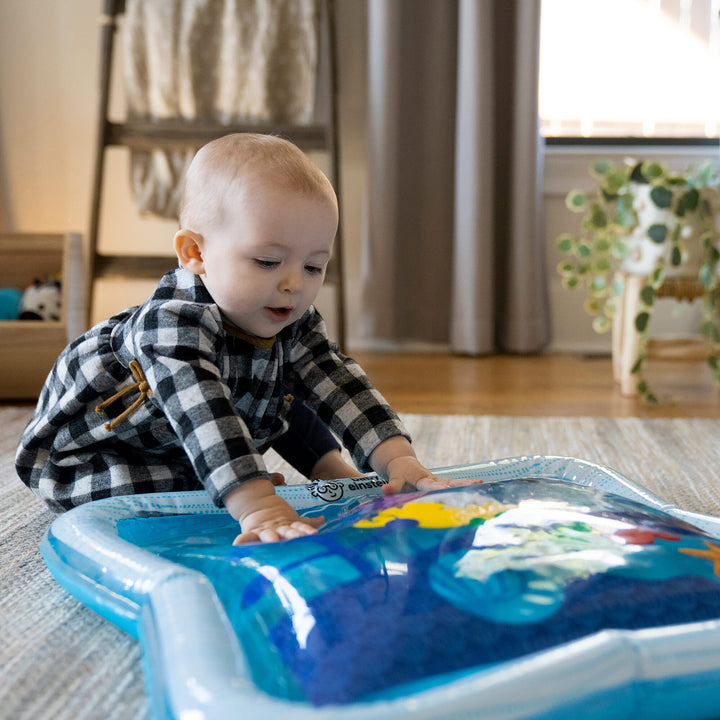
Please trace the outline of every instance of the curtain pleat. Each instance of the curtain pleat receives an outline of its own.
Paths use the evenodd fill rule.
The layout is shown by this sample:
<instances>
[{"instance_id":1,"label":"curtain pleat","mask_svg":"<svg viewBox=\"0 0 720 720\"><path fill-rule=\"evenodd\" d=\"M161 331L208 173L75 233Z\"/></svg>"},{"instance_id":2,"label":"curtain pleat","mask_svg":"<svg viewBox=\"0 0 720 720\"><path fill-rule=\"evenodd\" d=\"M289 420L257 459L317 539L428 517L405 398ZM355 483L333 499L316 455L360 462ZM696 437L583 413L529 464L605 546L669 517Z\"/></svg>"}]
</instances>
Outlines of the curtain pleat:
<instances>
[{"instance_id":1,"label":"curtain pleat","mask_svg":"<svg viewBox=\"0 0 720 720\"><path fill-rule=\"evenodd\" d=\"M364 324L360 331L377 340L445 343L458 353L533 352L541 350L549 340L549 314L545 272L541 190L542 146L538 133L537 86L539 43L539 3L531 0L370 0L368 165L369 180L366 233L364 245Z\"/></svg>"}]
</instances>

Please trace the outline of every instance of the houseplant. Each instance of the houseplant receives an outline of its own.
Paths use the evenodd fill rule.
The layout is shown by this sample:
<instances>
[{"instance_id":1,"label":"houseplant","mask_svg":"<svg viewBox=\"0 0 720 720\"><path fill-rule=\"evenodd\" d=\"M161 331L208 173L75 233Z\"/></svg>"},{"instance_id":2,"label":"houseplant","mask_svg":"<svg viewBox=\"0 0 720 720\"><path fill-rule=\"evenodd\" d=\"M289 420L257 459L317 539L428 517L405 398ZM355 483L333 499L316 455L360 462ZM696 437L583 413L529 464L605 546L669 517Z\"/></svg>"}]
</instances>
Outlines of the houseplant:
<instances>
[{"instance_id":1,"label":"houseplant","mask_svg":"<svg viewBox=\"0 0 720 720\"><path fill-rule=\"evenodd\" d=\"M650 401L657 400L643 376L650 322L659 290L669 275L675 274L696 275L702 288L703 313L700 332L709 342L708 362L715 381L720 382L718 310L718 234L715 217L720 210L720 184L711 164L676 175L659 163L628 160L621 165L598 159L589 169L597 184L595 194L573 189L567 196L566 204L571 211L583 214L580 234L564 233L557 238L556 245L563 258L557 267L566 289L584 288L586 295L584 309L592 318L593 329L598 333L610 330L620 295L625 291L623 277L627 274L642 275L639 310L634 322L639 338L639 352L632 371L636 378L636 391Z\"/></svg>"}]
</instances>

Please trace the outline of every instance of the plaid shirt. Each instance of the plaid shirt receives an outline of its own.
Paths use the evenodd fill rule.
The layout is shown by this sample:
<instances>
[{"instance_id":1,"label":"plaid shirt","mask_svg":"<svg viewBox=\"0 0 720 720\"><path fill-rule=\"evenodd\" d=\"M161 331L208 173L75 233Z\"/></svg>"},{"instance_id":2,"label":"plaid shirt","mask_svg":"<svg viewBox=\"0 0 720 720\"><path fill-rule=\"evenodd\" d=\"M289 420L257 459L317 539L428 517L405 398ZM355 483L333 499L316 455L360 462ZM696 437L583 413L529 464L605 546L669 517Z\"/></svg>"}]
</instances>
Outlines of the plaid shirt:
<instances>
[{"instance_id":1,"label":"plaid shirt","mask_svg":"<svg viewBox=\"0 0 720 720\"><path fill-rule=\"evenodd\" d=\"M250 478L270 477L261 455L288 427L286 415L293 397L309 405L347 447L358 467L367 472L369 456L379 443L393 436L408 436L399 419L355 362L339 353L328 337L321 317L312 306L302 318L279 333L273 341L259 344L228 326L199 277L181 269L165 274L152 296L142 305L129 309L97 325L66 348L56 362L41 393L35 414L22 436L15 460L19 477L55 510L67 509L90 500L124 494L204 488L218 505L227 492Z\"/></svg>"}]
</instances>

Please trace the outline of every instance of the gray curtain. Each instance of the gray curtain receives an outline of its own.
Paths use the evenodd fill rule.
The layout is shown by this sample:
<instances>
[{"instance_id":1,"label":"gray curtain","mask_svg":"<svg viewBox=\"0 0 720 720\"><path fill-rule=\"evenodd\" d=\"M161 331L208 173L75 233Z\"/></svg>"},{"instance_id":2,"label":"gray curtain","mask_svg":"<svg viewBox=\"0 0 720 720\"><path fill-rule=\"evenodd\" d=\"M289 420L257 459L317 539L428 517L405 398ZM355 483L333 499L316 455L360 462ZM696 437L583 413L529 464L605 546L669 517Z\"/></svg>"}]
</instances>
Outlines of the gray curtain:
<instances>
[{"instance_id":1,"label":"gray curtain","mask_svg":"<svg viewBox=\"0 0 720 720\"><path fill-rule=\"evenodd\" d=\"M369 0L369 39L368 196L363 255L364 325L360 332L374 339L448 344L457 353L537 352L549 341L549 313L545 271L544 226L541 201L542 147L538 132L537 95L540 1L536 0Z\"/></svg>"}]
</instances>

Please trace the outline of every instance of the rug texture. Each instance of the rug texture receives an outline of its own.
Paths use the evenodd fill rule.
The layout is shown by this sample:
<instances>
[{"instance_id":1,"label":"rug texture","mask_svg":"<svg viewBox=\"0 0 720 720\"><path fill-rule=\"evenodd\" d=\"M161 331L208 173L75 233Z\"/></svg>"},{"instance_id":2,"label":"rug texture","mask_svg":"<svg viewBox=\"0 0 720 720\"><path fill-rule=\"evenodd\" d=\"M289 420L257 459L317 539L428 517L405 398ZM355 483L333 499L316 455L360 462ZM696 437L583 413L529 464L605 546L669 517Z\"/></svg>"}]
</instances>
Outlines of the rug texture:
<instances>
[{"instance_id":1,"label":"rug texture","mask_svg":"<svg viewBox=\"0 0 720 720\"><path fill-rule=\"evenodd\" d=\"M54 516L17 478L13 460L16 443L32 412L29 408L5 407L0 408L0 575L0 717L16 720L124 720L150 717L144 690L139 643L69 596L49 575L37 547ZM571 456L608 465L663 499L689 510L720 516L720 420L682 419L542 418L405 415L419 457L428 466L437 467L532 454ZM271 468L286 471L289 483L300 480L275 456L268 457Z\"/></svg>"}]
</instances>

